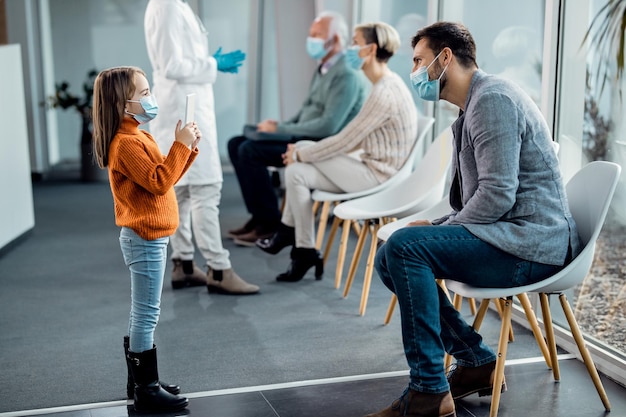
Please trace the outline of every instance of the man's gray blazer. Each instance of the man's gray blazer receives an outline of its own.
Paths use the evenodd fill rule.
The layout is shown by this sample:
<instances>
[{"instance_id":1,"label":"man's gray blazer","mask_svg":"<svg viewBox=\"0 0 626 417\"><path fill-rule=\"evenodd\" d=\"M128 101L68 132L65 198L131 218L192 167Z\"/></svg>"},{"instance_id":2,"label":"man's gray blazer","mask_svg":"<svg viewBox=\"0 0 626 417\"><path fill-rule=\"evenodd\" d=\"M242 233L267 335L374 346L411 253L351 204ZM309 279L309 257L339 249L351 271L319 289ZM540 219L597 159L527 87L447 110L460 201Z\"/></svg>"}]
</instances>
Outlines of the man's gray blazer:
<instances>
[{"instance_id":1,"label":"man's gray blazer","mask_svg":"<svg viewBox=\"0 0 626 417\"><path fill-rule=\"evenodd\" d=\"M562 265L567 261L568 248L572 257L580 252L580 243L575 224L570 212L557 159L548 127L539 109L526 93L510 81L477 70L472 79L464 109L453 124L454 144L452 167L453 178L450 193L450 203L455 212L432 223L437 224L460 224L477 237L509 253L526 260L547 264Z\"/></svg>"}]
</instances>

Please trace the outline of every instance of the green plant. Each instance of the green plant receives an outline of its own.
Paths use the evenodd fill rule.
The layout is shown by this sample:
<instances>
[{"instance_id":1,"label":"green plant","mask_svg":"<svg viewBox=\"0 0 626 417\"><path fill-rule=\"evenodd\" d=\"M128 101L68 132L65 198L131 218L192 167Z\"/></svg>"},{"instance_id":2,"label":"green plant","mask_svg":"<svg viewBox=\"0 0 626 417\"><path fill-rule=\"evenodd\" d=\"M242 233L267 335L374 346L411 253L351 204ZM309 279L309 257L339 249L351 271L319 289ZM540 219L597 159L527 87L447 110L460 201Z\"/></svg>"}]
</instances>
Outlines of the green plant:
<instances>
[{"instance_id":1,"label":"green plant","mask_svg":"<svg viewBox=\"0 0 626 417\"><path fill-rule=\"evenodd\" d=\"M64 109L73 108L84 118L91 119L93 91L93 83L98 73L94 68L87 73L87 77L82 87L83 94L79 96L70 92L70 84L65 81L55 84L55 94L49 97L49 102L51 107Z\"/></svg>"},{"instance_id":2,"label":"green plant","mask_svg":"<svg viewBox=\"0 0 626 417\"><path fill-rule=\"evenodd\" d=\"M601 93L607 80L617 80L621 97L621 86L618 82L622 79L625 62L625 41L626 19L626 0L609 0L599 11L593 19L587 31L583 40L583 44L589 39L590 48L598 51L601 57L598 61L597 73L601 75L601 86L600 91ZM615 61L616 67L616 73L612 75L611 67Z\"/></svg>"}]
</instances>

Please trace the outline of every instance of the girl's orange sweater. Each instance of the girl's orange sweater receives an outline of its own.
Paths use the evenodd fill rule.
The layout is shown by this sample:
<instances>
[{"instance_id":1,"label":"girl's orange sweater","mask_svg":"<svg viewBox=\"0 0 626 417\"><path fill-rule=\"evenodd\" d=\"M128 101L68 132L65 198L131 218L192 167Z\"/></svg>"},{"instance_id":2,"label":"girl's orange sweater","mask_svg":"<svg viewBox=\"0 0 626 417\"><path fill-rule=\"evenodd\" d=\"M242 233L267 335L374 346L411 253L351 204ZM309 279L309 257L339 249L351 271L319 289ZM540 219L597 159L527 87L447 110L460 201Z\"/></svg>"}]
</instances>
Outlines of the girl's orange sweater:
<instances>
[{"instance_id":1,"label":"girl's orange sweater","mask_svg":"<svg viewBox=\"0 0 626 417\"><path fill-rule=\"evenodd\" d=\"M110 184L114 201L116 224L122 227L128 227L145 240L151 240L172 235L178 226L178 209L176 197L173 187L191 165L198 153L197 148L193 151L180 142L174 141L167 156L162 155L157 144L149 133L138 128L138 123L133 119L125 117L109 148L108 163Z\"/></svg>"}]
</instances>

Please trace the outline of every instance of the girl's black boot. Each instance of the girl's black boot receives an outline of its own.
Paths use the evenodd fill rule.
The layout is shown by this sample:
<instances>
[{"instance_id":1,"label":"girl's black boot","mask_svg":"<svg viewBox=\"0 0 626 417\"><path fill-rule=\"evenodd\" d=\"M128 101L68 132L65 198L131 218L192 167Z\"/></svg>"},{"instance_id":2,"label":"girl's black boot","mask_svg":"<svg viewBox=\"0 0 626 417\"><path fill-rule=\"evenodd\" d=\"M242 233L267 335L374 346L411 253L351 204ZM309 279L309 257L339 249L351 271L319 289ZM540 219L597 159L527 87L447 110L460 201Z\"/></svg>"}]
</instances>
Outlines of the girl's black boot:
<instances>
[{"instance_id":1,"label":"girl's black boot","mask_svg":"<svg viewBox=\"0 0 626 417\"><path fill-rule=\"evenodd\" d=\"M277 276L276 280L283 282L295 282L301 280L311 267L315 267L315 276L316 280L321 280L323 276L323 259L318 251L313 248L300 248L294 247L291 252L291 263L287 271Z\"/></svg>"},{"instance_id":2,"label":"girl's black boot","mask_svg":"<svg viewBox=\"0 0 626 417\"><path fill-rule=\"evenodd\" d=\"M179 411L187 407L188 403L188 399L184 397L170 393L163 389L159 383L157 361L156 348L154 348L143 352L137 353L129 351L128 355L135 384L134 393L134 408L136 412L143 413L170 412Z\"/></svg>"},{"instance_id":3,"label":"girl's black boot","mask_svg":"<svg viewBox=\"0 0 626 417\"><path fill-rule=\"evenodd\" d=\"M132 399L134 398L134 385L135 387L134 379L132 375L130 360L128 355L129 351L129 336L124 336L124 340L123 344L127 367L127 398ZM161 381L160 382L162 388L172 394L180 394L180 386L172 384L167 384Z\"/></svg>"}]
</instances>

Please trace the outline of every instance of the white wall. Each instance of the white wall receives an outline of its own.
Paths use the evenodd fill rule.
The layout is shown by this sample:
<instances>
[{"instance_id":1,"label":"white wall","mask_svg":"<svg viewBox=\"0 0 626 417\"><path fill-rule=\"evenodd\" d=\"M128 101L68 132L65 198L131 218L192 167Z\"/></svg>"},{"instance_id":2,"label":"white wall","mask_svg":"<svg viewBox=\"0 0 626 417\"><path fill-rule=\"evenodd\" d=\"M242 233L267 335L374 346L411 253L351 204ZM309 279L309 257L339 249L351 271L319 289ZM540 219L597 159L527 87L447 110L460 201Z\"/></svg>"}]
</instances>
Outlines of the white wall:
<instances>
[{"instance_id":1,"label":"white wall","mask_svg":"<svg viewBox=\"0 0 626 417\"><path fill-rule=\"evenodd\" d=\"M0 194L2 198L0 205L0 249L21 235L34 227L34 213L31 182L31 174L29 154L29 138L26 117L26 108L22 68L21 49L19 45L0 46L0 68L2 68L2 77L0 77L0 124L2 131L0 141Z\"/></svg>"}]
</instances>

